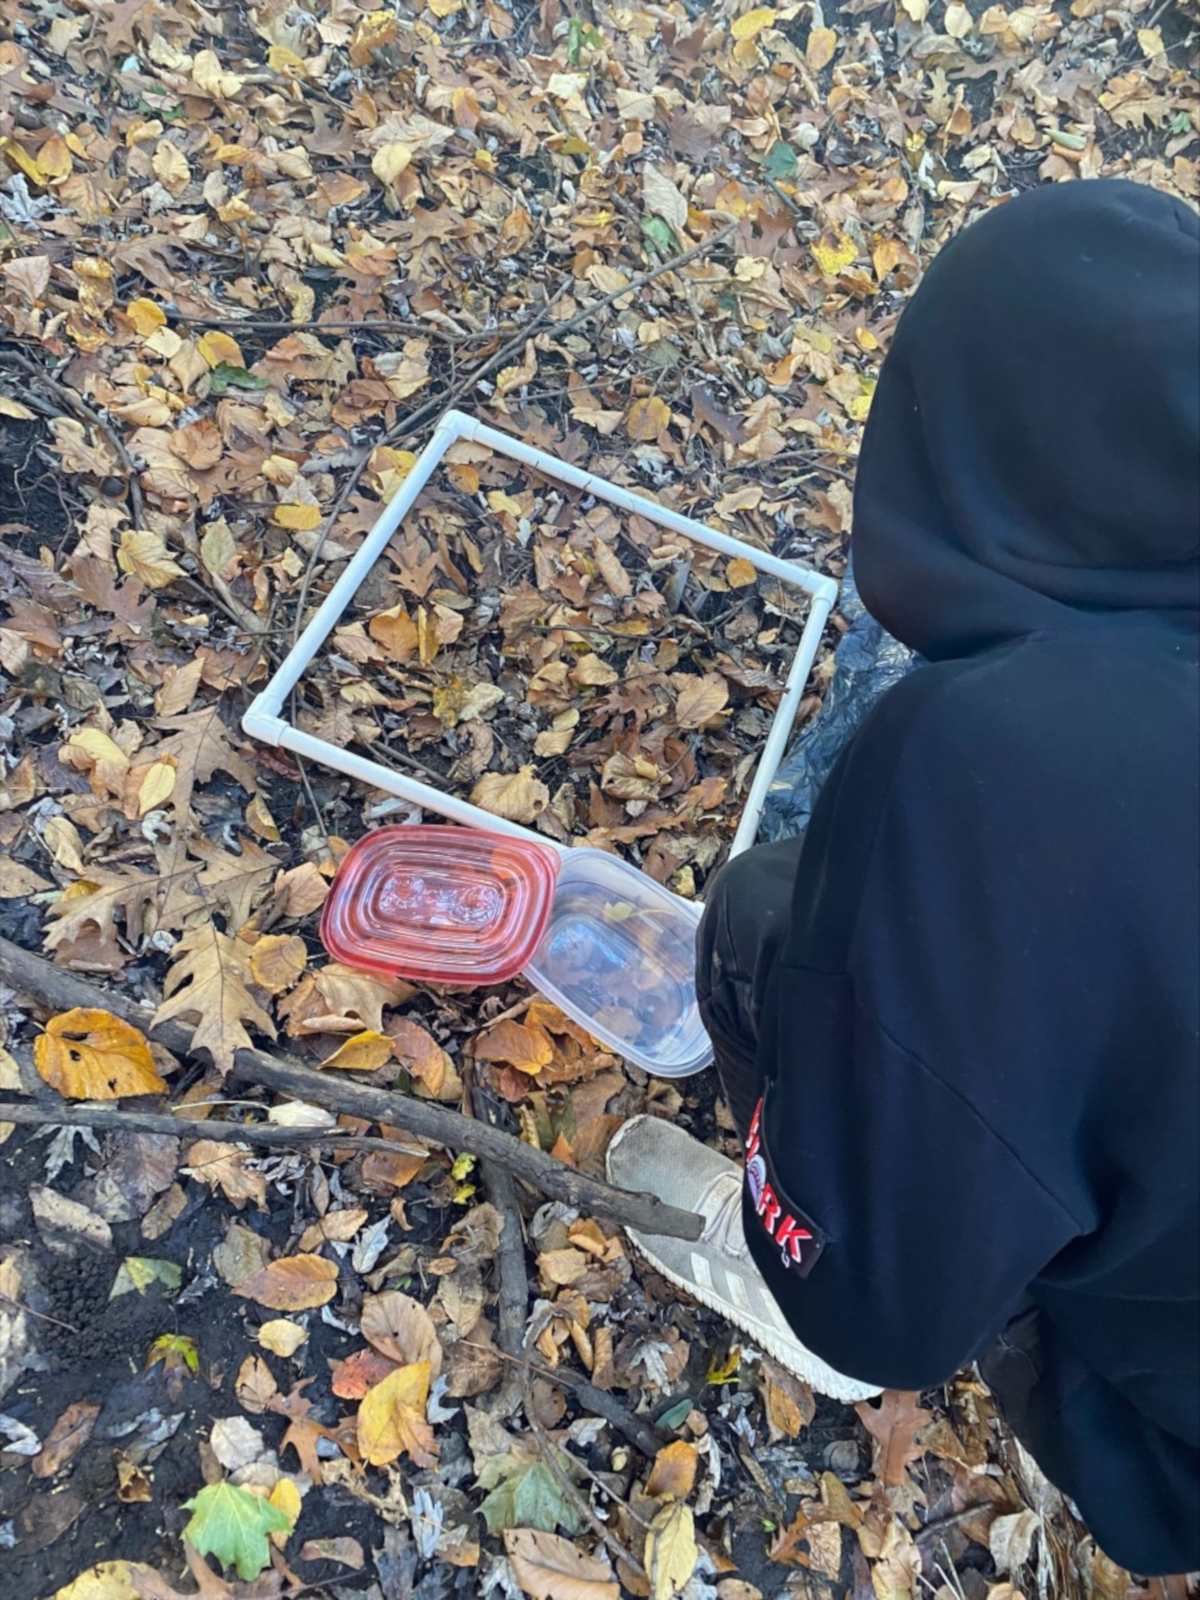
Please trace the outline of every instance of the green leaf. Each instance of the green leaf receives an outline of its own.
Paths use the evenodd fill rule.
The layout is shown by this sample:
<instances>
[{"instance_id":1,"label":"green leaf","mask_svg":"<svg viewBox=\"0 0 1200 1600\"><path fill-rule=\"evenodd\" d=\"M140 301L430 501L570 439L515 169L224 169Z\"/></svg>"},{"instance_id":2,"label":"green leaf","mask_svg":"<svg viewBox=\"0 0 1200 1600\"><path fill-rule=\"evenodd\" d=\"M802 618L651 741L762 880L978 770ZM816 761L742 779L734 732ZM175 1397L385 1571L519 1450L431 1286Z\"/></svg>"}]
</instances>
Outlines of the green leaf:
<instances>
[{"instance_id":1,"label":"green leaf","mask_svg":"<svg viewBox=\"0 0 1200 1600\"><path fill-rule=\"evenodd\" d=\"M210 392L215 395L223 395L232 387L247 390L262 390L269 387L268 380L252 375L244 368L221 361L212 371L210 377Z\"/></svg>"},{"instance_id":2,"label":"green leaf","mask_svg":"<svg viewBox=\"0 0 1200 1600\"><path fill-rule=\"evenodd\" d=\"M270 1559L268 1533L291 1533L293 1521L265 1498L224 1481L206 1487L183 1506L194 1513L182 1534L201 1555L213 1554L223 1567L233 1565L242 1580L251 1580L266 1568Z\"/></svg>"},{"instance_id":3,"label":"green leaf","mask_svg":"<svg viewBox=\"0 0 1200 1600\"><path fill-rule=\"evenodd\" d=\"M153 1282L160 1282L169 1290L178 1290L182 1280L182 1268L169 1260L131 1256L124 1259L109 1294L109 1300L134 1290L143 1295Z\"/></svg>"},{"instance_id":4,"label":"green leaf","mask_svg":"<svg viewBox=\"0 0 1200 1600\"><path fill-rule=\"evenodd\" d=\"M687 1396L656 1419L659 1427L664 1429L673 1430L678 1428L682 1425L693 1408L694 1404L691 1396Z\"/></svg>"},{"instance_id":5,"label":"green leaf","mask_svg":"<svg viewBox=\"0 0 1200 1600\"><path fill-rule=\"evenodd\" d=\"M168 1333L158 1337L149 1350L146 1361L147 1371L160 1362L167 1373L186 1369L193 1374L199 1372L199 1357L196 1344L192 1339L184 1335Z\"/></svg>"},{"instance_id":6,"label":"green leaf","mask_svg":"<svg viewBox=\"0 0 1200 1600\"><path fill-rule=\"evenodd\" d=\"M664 255L672 255L678 248L678 243L673 230L663 218L655 216L642 219L641 225L643 232L651 243Z\"/></svg>"},{"instance_id":7,"label":"green leaf","mask_svg":"<svg viewBox=\"0 0 1200 1600\"><path fill-rule=\"evenodd\" d=\"M582 1524L575 1508L544 1461L518 1452L509 1453L485 1462L478 1478L480 1487L492 1489L479 1507L492 1534L507 1528L528 1527L552 1534L559 1526L568 1536L581 1530ZM556 1460L566 1475L572 1476L574 1463L564 1452L557 1451Z\"/></svg>"},{"instance_id":8,"label":"green leaf","mask_svg":"<svg viewBox=\"0 0 1200 1600\"><path fill-rule=\"evenodd\" d=\"M762 164L762 170L769 177L777 181L792 177L796 170L797 159L794 149L784 141L777 139Z\"/></svg>"}]
</instances>

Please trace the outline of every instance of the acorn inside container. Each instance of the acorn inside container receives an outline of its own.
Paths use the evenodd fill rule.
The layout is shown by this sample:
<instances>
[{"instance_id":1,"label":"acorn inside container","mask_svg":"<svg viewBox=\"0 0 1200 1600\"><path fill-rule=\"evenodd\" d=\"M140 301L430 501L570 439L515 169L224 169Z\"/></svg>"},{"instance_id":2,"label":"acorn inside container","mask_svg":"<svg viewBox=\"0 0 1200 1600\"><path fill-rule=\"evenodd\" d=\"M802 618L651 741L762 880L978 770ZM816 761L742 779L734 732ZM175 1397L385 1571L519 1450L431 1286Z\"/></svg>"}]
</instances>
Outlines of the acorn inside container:
<instances>
[{"instance_id":1,"label":"acorn inside container","mask_svg":"<svg viewBox=\"0 0 1200 1600\"><path fill-rule=\"evenodd\" d=\"M385 827L367 835L348 851L333 882L322 916L321 939L331 956L348 966L435 985L461 987L503 984L520 973L603 1045L657 1077L689 1077L710 1063L713 1050L700 1019L695 991L695 934L701 912L614 855L586 847L561 854L537 843L455 826L434 824Z\"/></svg>"}]
</instances>

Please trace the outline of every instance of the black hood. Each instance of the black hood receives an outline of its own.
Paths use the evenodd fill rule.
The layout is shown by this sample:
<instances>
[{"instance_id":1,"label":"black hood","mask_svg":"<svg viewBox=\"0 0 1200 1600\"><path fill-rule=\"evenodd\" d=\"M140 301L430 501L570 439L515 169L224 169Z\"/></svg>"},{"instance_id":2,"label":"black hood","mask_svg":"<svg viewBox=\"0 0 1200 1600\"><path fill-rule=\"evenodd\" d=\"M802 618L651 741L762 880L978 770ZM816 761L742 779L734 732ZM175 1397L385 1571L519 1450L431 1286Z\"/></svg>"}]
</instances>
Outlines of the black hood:
<instances>
[{"instance_id":1,"label":"black hood","mask_svg":"<svg viewBox=\"0 0 1200 1600\"><path fill-rule=\"evenodd\" d=\"M1142 613L1193 631L1200 622L1200 220L1187 206L1152 189L1122 181L1097 180L1045 187L994 209L939 253L901 319L873 401L856 478L853 544L855 577L869 610L897 637L933 660L964 656L1028 633L1078 626L1090 618Z\"/></svg>"}]
</instances>

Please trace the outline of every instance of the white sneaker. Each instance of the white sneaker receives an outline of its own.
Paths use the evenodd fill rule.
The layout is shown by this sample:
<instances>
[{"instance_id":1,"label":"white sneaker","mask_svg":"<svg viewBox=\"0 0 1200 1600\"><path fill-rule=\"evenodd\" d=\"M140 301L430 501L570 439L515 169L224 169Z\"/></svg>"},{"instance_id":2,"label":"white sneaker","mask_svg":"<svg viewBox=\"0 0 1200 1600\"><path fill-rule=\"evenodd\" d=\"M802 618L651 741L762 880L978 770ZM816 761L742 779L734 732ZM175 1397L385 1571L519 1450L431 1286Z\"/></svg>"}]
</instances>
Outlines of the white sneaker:
<instances>
[{"instance_id":1,"label":"white sneaker","mask_svg":"<svg viewBox=\"0 0 1200 1600\"><path fill-rule=\"evenodd\" d=\"M820 1393L850 1403L877 1396L882 1389L840 1374L798 1342L748 1252L742 1221L743 1169L671 1124L643 1114L626 1122L609 1144L606 1160L607 1178L615 1187L654 1194L665 1202L705 1217L701 1238L693 1242L626 1229L633 1244L665 1278L746 1333L752 1342Z\"/></svg>"}]
</instances>

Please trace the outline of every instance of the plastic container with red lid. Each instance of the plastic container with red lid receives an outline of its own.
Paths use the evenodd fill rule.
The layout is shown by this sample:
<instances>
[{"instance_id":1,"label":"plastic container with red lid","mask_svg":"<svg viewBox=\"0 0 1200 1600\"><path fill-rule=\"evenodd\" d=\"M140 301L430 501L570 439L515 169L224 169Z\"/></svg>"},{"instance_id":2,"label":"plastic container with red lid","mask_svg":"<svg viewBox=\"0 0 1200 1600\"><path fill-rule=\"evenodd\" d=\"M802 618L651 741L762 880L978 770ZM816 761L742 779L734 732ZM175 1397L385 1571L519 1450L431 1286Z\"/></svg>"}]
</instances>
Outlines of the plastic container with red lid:
<instances>
[{"instance_id":1,"label":"plastic container with red lid","mask_svg":"<svg viewBox=\"0 0 1200 1600\"><path fill-rule=\"evenodd\" d=\"M398 825L373 831L354 844L342 861L324 906L320 933L324 946L335 959L351 967L438 985L467 986L501 984L517 976L536 952L549 918L559 862L557 851L536 843L448 825Z\"/></svg>"},{"instance_id":2,"label":"plastic container with red lid","mask_svg":"<svg viewBox=\"0 0 1200 1600\"><path fill-rule=\"evenodd\" d=\"M629 864L603 851L583 847L560 854L535 842L448 825L406 825L383 828L359 840L344 857L325 904L320 935L330 955L349 966L432 984L461 987L502 984L520 973L603 1044L656 1077L686 1077L703 1069L712 1059L712 1048L699 1014L695 982L695 939L700 907L681 899Z\"/></svg>"}]
</instances>

